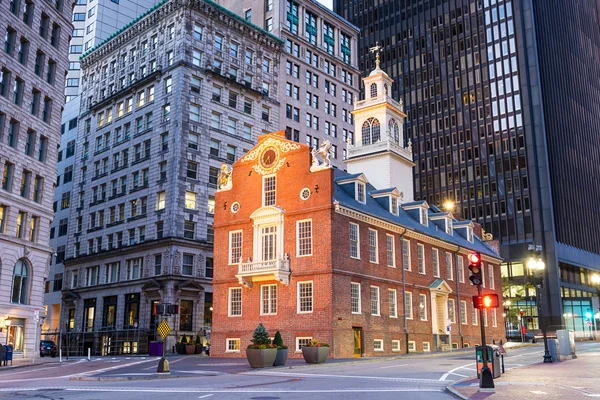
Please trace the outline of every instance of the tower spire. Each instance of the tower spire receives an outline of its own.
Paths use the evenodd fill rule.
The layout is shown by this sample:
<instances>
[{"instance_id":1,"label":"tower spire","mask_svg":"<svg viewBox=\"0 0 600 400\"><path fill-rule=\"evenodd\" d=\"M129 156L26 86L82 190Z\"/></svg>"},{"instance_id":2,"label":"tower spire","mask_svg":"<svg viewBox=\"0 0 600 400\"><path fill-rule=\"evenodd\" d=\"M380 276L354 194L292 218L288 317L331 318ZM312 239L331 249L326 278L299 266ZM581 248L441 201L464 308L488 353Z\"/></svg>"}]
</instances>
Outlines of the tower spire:
<instances>
[{"instance_id":1,"label":"tower spire","mask_svg":"<svg viewBox=\"0 0 600 400\"><path fill-rule=\"evenodd\" d=\"M378 41L377 41L375 46L370 48L369 51L376 54L376 70L379 70L380 68L380 64L379 53L382 48L382 47L378 45Z\"/></svg>"}]
</instances>

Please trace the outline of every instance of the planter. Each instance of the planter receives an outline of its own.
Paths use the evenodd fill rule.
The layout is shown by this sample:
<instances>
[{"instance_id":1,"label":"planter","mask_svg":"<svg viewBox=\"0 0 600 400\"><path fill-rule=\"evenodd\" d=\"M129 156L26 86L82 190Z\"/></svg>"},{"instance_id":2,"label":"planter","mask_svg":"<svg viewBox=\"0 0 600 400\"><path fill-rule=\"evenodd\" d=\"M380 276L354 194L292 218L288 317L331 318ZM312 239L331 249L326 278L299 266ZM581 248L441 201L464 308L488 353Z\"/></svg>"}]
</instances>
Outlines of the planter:
<instances>
[{"instance_id":1,"label":"planter","mask_svg":"<svg viewBox=\"0 0 600 400\"><path fill-rule=\"evenodd\" d=\"M249 363L252 368L260 368L273 366L275 360L277 355L277 349L246 349L246 356Z\"/></svg>"},{"instance_id":2,"label":"planter","mask_svg":"<svg viewBox=\"0 0 600 400\"><path fill-rule=\"evenodd\" d=\"M203 350L203 346L201 345L195 345L195 350L194 354L202 354Z\"/></svg>"},{"instance_id":3,"label":"planter","mask_svg":"<svg viewBox=\"0 0 600 400\"><path fill-rule=\"evenodd\" d=\"M187 344L185 345L186 351L185 355L186 354L191 355L191 354L195 354L195 345L191 344Z\"/></svg>"},{"instance_id":4,"label":"planter","mask_svg":"<svg viewBox=\"0 0 600 400\"><path fill-rule=\"evenodd\" d=\"M177 355L178 354L186 354L186 344L180 343L176 343L175 347Z\"/></svg>"},{"instance_id":5,"label":"planter","mask_svg":"<svg viewBox=\"0 0 600 400\"><path fill-rule=\"evenodd\" d=\"M275 360L273 366L282 366L286 363L288 355L288 349L277 349L277 352Z\"/></svg>"},{"instance_id":6,"label":"planter","mask_svg":"<svg viewBox=\"0 0 600 400\"><path fill-rule=\"evenodd\" d=\"M321 346L313 346L309 347L302 347L302 353L306 363L323 363L327 361L329 351L329 347Z\"/></svg>"}]
</instances>

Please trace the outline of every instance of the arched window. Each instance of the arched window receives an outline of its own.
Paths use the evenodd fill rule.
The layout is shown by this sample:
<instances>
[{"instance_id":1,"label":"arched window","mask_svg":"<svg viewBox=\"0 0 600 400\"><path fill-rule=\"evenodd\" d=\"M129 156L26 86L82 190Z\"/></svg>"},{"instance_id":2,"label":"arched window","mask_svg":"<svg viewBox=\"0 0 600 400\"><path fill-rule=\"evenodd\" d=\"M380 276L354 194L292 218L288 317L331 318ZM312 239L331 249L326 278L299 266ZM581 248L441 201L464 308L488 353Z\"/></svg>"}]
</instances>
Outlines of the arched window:
<instances>
[{"instance_id":1,"label":"arched window","mask_svg":"<svg viewBox=\"0 0 600 400\"><path fill-rule=\"evenodd\" d=\"M28 286L29 282L28 275L28 268L26 264L23 260L18 260L14 267L12 291L11 302L18 304L27 304Z\"/></svg>"},{"instance_id":2,"label":"arched window","mask_svg":"<svg viewBox=\"0 0 600 400\"><path fill-rule=\"evenodd\" d=\"M395 143L400 145L399 140L400 140L399 133L399 129L397 121L394 119L390 119L389 124L389 134L391 138L394 142Z\"/></svg>"},{"instance_id":3,"label":"arched window","mask_svg":"<svg viewBox=\"0 0 600 400\"><path fill-rule=\"evenodd\" d=\"M366 121L365 121L362 127L362 144L367 145L375 143L380 140L380 124L378 120L374 118L370 118Z\"/></svg>"},{"instance_id":4,"label":"arched window","mask_svg":"<svg viewBox=\"0 0 600 400\"><path fill-rule=\"evenodd\" d=\"M377 86L374 82L370 87L370 94L371 98L377 97Z\"/></svg>"}]
</instances>

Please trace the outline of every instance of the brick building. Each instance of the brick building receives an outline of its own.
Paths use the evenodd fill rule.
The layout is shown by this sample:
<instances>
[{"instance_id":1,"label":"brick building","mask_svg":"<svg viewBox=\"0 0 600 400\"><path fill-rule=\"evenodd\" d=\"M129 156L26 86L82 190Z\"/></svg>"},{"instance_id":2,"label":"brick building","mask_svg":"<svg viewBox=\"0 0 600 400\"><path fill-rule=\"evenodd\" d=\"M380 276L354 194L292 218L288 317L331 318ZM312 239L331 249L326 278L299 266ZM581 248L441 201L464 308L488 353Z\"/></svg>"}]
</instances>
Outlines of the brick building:
<instances>
[{"instance_id":1,"label":"brick building","mask_svg":"<svg viewBox=\"0 0 600 400\"><path fill-rule=\"evenodd\" d=\"M258 322L263 322L273 335L278 328L293 354L298 354L302 345L312 338L331 345L330 357L391 355L397 352L443 350L480 344L480 322L471 298L477 291L469 282L466 256L472 251L481 251L484 268L484 292L501 294L500 258L494 250L480 239L481 228L470 221L457 221L451 215L424 201L413 201L411 192L402 193L397 187L412 179L412 153L402 135L403 105L388 97L387 86L391 79L377 67L365 81L367 98L355 105L356 145L349 150L348 172L332 168L327 159L303 145L286 140L283 132L263 135L256 146L233 165L233 170L216 195L214 303L211 354L218 356L241 356ZM504 336L502 315L492 308L485 317L488 339L500 339ZM353 171L358 167L364 168L365 173Z\"/></svg>"}]
</instances>

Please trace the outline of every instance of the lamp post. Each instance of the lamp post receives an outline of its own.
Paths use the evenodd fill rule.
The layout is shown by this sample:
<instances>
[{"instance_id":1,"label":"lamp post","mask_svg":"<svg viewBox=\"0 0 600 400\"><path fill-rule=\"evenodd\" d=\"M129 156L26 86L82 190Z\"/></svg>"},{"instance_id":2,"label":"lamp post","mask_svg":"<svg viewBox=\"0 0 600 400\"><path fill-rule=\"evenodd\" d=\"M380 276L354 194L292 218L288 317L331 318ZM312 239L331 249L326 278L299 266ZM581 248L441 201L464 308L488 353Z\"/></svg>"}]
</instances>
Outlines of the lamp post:
<instances>
[{"instance_id":1,"label":"lamp post","mask_svg":"<svg viewBox=\"0 0 600 400\"><path fill-rule=\"evenodd\" d=\"M536 287L536 302L538 309L538 319L541 325L544 343L544 350L543 363L552 363L552 357L549 353L545 319L543 314L542 299L542 295L541 290L543 287L545 264L541 257L541 246L530 246L530 250L535 250L537 253L537 257L531 256L527 263L528 268L536 278L540 278L541 283L535 285Z\"/></svg>"},{"instance_id":2,"label":"lamp post","mask_svg":"<svg viewBox=\"0 0 600 400\"><path fill-rule=\"evenodd\" d=\"M11 324L11 320L9 316L8 315L5 319L6 335L6 344L8 347L9 343L9 333Z\"/></svg>"},{"instance_id":3,"label":"lamp post","mask_svg":"<svg viewBox=\"0 0 600 400\"><path fill-rule=\"evenodd\" d=\"M510 316L510 310L511 302L512 301L508 300L504 302L503 310L503 314L505 329L505 337L507 336L508 332L508 331L511 327Z\"/></svg>"}]
</instances>

